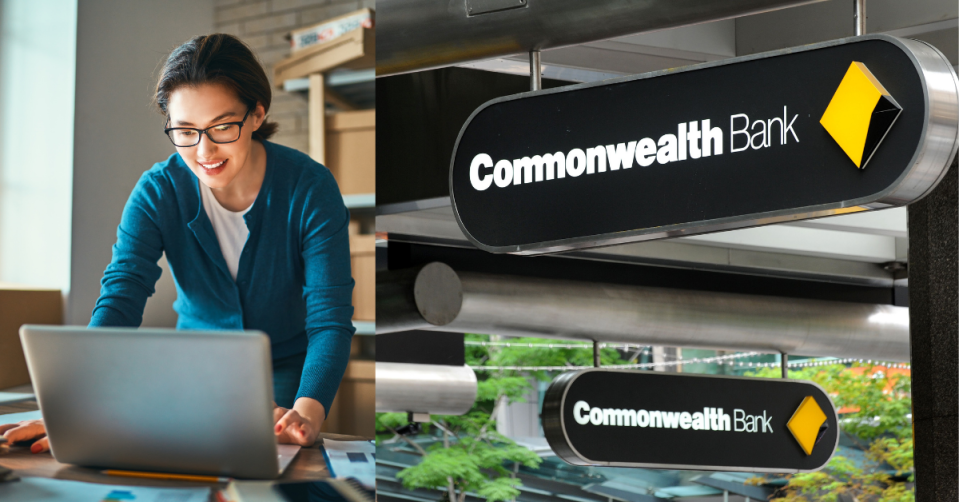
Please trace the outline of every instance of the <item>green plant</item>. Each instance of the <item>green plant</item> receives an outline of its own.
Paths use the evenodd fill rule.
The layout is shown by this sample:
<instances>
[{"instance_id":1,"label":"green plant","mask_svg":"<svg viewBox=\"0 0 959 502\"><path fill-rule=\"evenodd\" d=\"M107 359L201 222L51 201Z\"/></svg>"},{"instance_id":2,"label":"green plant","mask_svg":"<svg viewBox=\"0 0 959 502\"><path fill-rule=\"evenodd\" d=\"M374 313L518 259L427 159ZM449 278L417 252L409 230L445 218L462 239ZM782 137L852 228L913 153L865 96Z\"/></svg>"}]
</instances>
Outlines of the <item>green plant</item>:
<instances>
[{"instance_id":1,"label":"green plant","mask_svg":"<svg viewBox=\"0 0 959 502\"><path fill-rule=\"evenodd\" d=\"M463 416L431 416L431 424L424 424L424 433L431 433L438 440L425 447L405 436L397 436L396 429L407 424L407 415L400 413L382 413L377 416L378 444L390 439L404 441L422 456L421 462L396 474L407 489L421 488L445 490L444 501L463 502L468 493L474 493L490 502L516 499L522 482L516 477L519 465L536 468L542 461L535 453L497 432L495 418L500 408L514 402L523 402L531 387L531 379L549 381L554 374L544 371L519 372L513 371L479 371L477 375L477 398L471 410ZM549 340L523 338L510 340L511 347L466 345L466 363L471 366L563 366L592 365L592 348L551 348L544 346ZM616 349L601 349L601 361L604 365L624 363ZM489 336L467 334L466 339L472 341L488 341Z\"/></svg>"},{"instance_id":2,"label":"green plant","mask_svg":"<svg viewBox=\"0 0 959 502\"><path fill-rule=\"evenodd\" d=\"M835 366L811 367L789 372L789 378L808 380L818 383L829 393L841 415L840 428L865 450L866 465L859 465L842 456L834 456L822 471L790 475L781 497L775 498L772 502L810 502L814 501L835 502L843 495L859 501L892 502L911 502L915 499L913 490L906 483L912 481L913 461L912 424L907 416L911 411L910 377L901 373L889 374L885 368L857 365L850 368L836 364ZM747 375L756 377L779 378L780 370L773 368L765 368ZM891 466L896 475L891 474L884 466ZM765 478L758 478L753 483L761 483Z\"/></svg>"}]
</instances>

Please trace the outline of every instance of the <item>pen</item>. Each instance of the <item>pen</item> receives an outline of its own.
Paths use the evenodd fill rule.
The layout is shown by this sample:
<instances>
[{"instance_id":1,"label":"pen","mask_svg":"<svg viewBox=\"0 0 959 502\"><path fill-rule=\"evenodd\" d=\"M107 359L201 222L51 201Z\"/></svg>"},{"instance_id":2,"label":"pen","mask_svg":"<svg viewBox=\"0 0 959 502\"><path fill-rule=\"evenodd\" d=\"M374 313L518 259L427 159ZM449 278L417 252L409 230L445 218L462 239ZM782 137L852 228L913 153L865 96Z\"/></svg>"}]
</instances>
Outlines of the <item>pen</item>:
<instances>
[{"instance_id":1,"label":"pen","mask_svg":"<svg viewBox=\"0 0 959 502\"><path fill-rule=\"evenodd\" d=\"M105 470L101 473L108 475L115 476L170 480L176 480L191 481L213 483L222 483L229 482L231 478L225 477L181 474L165 473L159 473L119 470Z\"/></svg>"}]
</instances>

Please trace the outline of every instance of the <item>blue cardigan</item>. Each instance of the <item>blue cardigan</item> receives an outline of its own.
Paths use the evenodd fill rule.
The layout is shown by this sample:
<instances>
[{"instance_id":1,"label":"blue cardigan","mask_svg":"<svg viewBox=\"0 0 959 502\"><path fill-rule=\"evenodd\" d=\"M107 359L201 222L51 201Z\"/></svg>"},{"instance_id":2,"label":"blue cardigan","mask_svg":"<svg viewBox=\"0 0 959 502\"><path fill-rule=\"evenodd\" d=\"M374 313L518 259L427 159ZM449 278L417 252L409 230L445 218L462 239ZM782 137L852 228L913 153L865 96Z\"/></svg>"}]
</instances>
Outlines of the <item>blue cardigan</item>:
<instances>
[{"instance_id":1,"label":"blue cardigan","mask_svg":"<svg viewBox=\"0 0 959 502\"><path fill-rule=\"evenodd\" d=\"M304 396L319 400L328 413L348 361L353 332L351 297L354 282L351 276L348 234L349 215L331 172L301 152L264 141L268 161L262 187L251 209L244 216L250 234L240 256L236 282L230 274L211 223L200 201L199 181L177 153L143 173L124 208L111 262L105 271L90 326L140 326L146 299L152 295L161 270L157 263L164 250L179 294L173 308L179 314L177 329L214 330L258 329L270 335L273 360L307 352L297 398Z\"/></svg>"}]
</instances>

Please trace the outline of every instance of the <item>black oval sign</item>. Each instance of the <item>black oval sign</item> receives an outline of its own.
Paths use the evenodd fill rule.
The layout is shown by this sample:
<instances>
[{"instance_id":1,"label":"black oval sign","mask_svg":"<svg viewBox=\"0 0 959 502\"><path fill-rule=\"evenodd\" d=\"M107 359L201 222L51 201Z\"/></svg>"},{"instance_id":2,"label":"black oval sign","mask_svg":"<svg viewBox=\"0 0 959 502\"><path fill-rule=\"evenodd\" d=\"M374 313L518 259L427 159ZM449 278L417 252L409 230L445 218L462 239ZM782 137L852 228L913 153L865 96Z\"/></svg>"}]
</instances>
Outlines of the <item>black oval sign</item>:
<instances>
[{"instance_id":1,"label":"black oval sign","mask_svg":"<svg viewBox=\"0 0 959 502\"><path fill-rule=\"evenodd\" d=\"M450 193L458 224L476 246L491 252L533 254L724 230L903 205L922 197L938 183L956 152L959 123L959 92L954 70L940 51L922 42L874 35L600 82L521 94L493 100L477 109L461 130L451 162Z\"/></svg>"},{"instance_id":2,"label":"black oval sign","mask_svg":"<svg viewBox=\"0 0 959 502\"><path fill-rule=\"evenodd\" d=\"M553 451L570 464L585 465L760 472L806 472L820 469L829 461L838 443L838 419L833 403L820 386L807 381L693 375L602 369L566 373L555 379L545 394L542 416L544 432Z\"/></svg>"}]
</instances>

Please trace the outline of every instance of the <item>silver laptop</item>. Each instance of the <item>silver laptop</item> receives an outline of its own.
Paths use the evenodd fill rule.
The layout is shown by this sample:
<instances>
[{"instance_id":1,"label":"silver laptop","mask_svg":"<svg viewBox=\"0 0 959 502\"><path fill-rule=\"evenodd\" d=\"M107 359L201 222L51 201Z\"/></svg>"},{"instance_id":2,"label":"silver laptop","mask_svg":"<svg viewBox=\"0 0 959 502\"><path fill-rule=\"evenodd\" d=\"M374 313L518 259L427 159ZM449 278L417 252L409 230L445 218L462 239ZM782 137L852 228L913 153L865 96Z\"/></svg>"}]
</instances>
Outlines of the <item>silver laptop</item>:
<instances>
[{"instance_id":1,"label":"silver laptop","mask_svg":"<svg viewBox=\"0 0 959 502\"><path fill-rule=\"evenodd\" d=\"M104 468L226 476L239 478L270 479L277 477L298 452L299 446L277 444L273 431L272 404L272 371L269 338L257 331L178 331L169 329L87 328L77 327L23 325L19 331L35 392L46 426L52 453L58 462Z\"/></svg>"}]
</instances>

